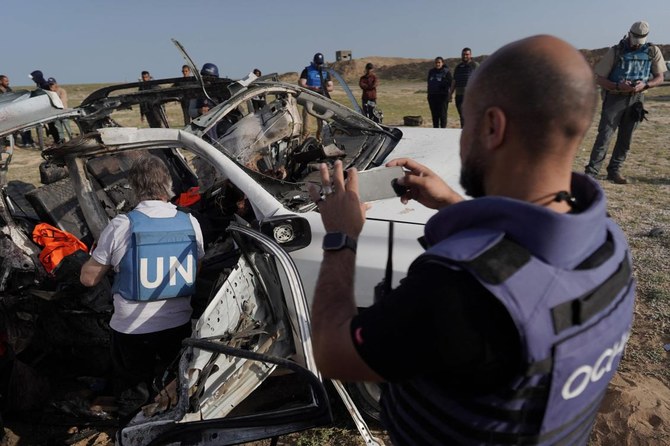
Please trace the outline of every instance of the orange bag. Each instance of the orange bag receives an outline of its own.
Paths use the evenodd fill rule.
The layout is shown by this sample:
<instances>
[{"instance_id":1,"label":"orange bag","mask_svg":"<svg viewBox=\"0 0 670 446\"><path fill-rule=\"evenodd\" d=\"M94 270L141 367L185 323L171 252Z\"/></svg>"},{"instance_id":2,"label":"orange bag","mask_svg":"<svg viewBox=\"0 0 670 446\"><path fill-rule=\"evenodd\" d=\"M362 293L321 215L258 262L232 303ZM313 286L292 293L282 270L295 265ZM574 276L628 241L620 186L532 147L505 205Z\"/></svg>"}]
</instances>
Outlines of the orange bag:
<instances>
[{"instance_id":1,"label":"orange bag","mask_svg":"<svg viewBox=\"0 0 670 446\"><path fill-rule=\"evenodd\" d=\"M51 273L65 257L79 250L86 252L88 251L87 246L76 237L68 232L64 231L45 223L40 223L35 226L32 235L33 241L44 248L40 254L39 259L48 273Z\"/></svg>"},{"instance_id":2,"label":"orange bag","mask_svg":"<svg viewBox=\"0 0 670 446\"><path fill-rule=\"evenodd\" d=\"M185 192L180 194L180 195L175 201L176 206L189 207L193 205L198 202L201 198L199 191L199 186L194 186L196 187L192 187Z\"/></svg>"}]
</instances>

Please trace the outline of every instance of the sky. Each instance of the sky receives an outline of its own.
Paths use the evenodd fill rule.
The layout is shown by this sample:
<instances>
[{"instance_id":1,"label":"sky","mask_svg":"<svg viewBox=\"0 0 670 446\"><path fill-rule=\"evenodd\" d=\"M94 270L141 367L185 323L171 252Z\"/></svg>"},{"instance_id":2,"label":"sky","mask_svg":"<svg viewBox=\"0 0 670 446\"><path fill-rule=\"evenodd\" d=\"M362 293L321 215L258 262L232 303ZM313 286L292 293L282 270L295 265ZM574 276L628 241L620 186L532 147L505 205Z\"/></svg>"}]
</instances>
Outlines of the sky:
<instances>
[{"instance_id":1,"label":"sky","mask_svg":"<svg viewBox=\"0 0 670 446\"><path fill-rule=\"evenodd\" d=\"M327 62L334 62L336 50L351 50L355 59L374 56L416 58L459 57L462 47L471 47L474 56L491 53L506 43L535 34L553 34L581 49L595 49L615 44L625 35L633 22L644 19L650 23L650 42L670 45L670 2L666 0L648 0L643 3L615 0L460 0L456 1L440 0L339 0L322 1L284 0L231 1L225 0L56 0L0 0L2 15L0 34L3 45L0 73L9 76L11 86L31 86L30 72L38 68L48 77L54 77L62 84L130 82L138 79L142 70L149 70L154 78L178 77L184 60L170 39L175 38L183 44L199 68L206 62L216 63L222 77L241 78L257 67L264 73L301 71L317 52L322 52Z\"/></svg>"}]
</instances>

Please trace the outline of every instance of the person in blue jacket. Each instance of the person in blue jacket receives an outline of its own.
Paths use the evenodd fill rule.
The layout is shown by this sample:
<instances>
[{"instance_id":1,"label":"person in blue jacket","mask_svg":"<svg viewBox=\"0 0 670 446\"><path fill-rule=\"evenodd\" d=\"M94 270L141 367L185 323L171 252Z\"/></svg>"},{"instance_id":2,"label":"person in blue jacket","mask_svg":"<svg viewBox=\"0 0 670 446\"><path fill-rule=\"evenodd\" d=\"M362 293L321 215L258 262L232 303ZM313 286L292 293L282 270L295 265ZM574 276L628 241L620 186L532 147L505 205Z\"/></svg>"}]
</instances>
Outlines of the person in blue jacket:
<instances>
[{"instance_id":1,"label":"person in blue jacket","mask_svg":"<svg viewBox=\"0 0 670 446\"><path fill-rule=\"evenodd\" d=\"M442 57L436 57L434 61L434 67L429 70L427 78L427 98L432 118L433 128L446 128L447 124L447 120L448 104L450 96L450 90L452 82L452 76Z\"/></svg>"},{"instance_id":2,"label":"person in blue jacket","mask_svg":"<svg viewBox=\"0 0 670 446\"><path fill-rule=\"evenodd\" d=\"M310 188L327 232L323 240L324 253L312 307L312 338L315 361L323 376L348 381L383 381L380 413L394 445L464 445L559 444L586 445L602 399L622 357L631 330L635 292L630 251L621 229L608 217L605 196L598 183L585 175L571 172L575 156L592 121L598 100L591 68L579 51L558 38L541 34L502 47L483 62L470 79L463 105L465 119L461 137L461 186L474 199L466 200L428 168L410 159L393 159L386 166L403 166L408 172L399 182L406 190L401 201L414 200L439 211L426 223L423 242L427 250L414 261L399 286L377 300L373 306L358 313L355 301L356 243L365 222L366 205L359 200L357 170L350 169L345 183L341 161L336 161L332 175L324 164L320 168L322 189L333 191L321 198L317 187Z\"/></svg>"},{"instance_id":3,"label":"person in blue jacket","mask_svg":"<svg viewBox=\"0 0 670 446\"><path fill-rule=\"evenodd\" d=\"M325 61L323 53L316 53L313 58L312 62L306 67L302 71L299 78L298 84L302 87L315 91L326 97L330 98L330 93L333 89L333 83L329 73L324 68ZM302 135L303 139L307 138L310 133L309 123L310 119L306 107L303 107L302 119L303 119ZM317 125L316 138L320 141L323 125L323 121L317 117Z\"/></svg>"}]
</instances>

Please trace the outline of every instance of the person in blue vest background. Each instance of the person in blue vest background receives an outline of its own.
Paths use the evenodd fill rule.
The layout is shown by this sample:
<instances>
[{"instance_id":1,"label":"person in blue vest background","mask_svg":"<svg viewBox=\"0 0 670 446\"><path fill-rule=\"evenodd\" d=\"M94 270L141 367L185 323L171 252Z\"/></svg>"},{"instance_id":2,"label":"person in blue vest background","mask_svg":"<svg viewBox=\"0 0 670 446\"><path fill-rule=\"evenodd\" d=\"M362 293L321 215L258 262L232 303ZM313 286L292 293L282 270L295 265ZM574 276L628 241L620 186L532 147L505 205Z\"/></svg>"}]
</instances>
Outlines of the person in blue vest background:
<instances>
[{"instance_id":1,"label":"person in blue vest background","mask_svg":"<svg viewBox=\"0 0 670 446\"><path fill-rule=\"evenodd\" d=\"M597 95L591 67L578 50L558 38L541 34L503 46L483 62L470 79L463 106L466 121L461 135L461 185L472 200L465 200L430 169L410 159L393 159L386 166L404 166L407 174L399 181L406 189L401 201L415 200L438 211L426 224L423 241L427 250L414 261L398 287L379 297L373 306L357 312L354 293L356 242L365 222L366 204L359 201L357 172L351 168L345 183L342 162L336 161L332 175L325 164L320 165L321 189L333 191L322 197L317 187L309 188L327 232L323 240L324 253L312 307L312 337L315 360L323 376L348 381L381 381L381 418L395 445L556 444L587 445L595 416L624 351L632 325L635 289L629 249L623 232L607 215L605 196L598 183L585 175L572 172L573 161L595 114Z\"/></svg>"},{"instance_id":2,"label":"person in blue vest background","mask_svg":"<svg viewBox=\"0 0 670 446\"><path fill-rule=\"evenodd\" d=\"M310 65L304 68L301 73L299 79L298 84L302 87L315 91L330 99L330 94L333 90L333 83L329 73L324 68L325 59L323 53L316 53ZM309 115L305 106L303 108L302 118L303 120L302 135L303 139L308 137L310 133L309 128ZM316 137L320 141L323 123L322 120L317 118L317 132Z\"/></svg>"},{"instance_id":3,"label":"person in blue vest background","mask_svg":"<svg viewBox=\"0 0 670 446\"><path fill-rule=\"evenodd\" d=\"M194 293L198 259L204 256L203 239L200 226L193 216L180 211L168 201L173 196L171 176L163 161L155 155L144 155L135 160L129 173L129 182L139 204L130 213L117 215L102 232L89 260L82 267L80 279L84 286L93 286L99 283L111 268L114 272L113 293L114 312L110 321L111 335L111 351L116 380L115 391L119 399L133 400L137 403L125 409L130 412L148 401L151 395L151 385L157 367L165 367L177 357L181 347L181 341L191 334L191 297Z\"/></svg>"},{"instance_id":4,"label":"person in blue vest background","mask_svg":"<svg viewBox=\"0 0 670 446\"><path fill-rule=\"evenodd\" d=\"M595 67L596 82L605 91L600 122L598 128L598 134L594 143L588 164L585 168L585 173L596 178L605 159L612 135L618 130L615 144L607 169L607 179L617 184L627 184L627 179L621 175L621 168L629 151L633 133L639 122L645 119L644 102L644 92L663 83L663 74L667 69L660 49L647 41L650 26L644 21L638 21L632 25L627 35L616 45L610 48L605 55Z\"/></svg>"}]
</instances>

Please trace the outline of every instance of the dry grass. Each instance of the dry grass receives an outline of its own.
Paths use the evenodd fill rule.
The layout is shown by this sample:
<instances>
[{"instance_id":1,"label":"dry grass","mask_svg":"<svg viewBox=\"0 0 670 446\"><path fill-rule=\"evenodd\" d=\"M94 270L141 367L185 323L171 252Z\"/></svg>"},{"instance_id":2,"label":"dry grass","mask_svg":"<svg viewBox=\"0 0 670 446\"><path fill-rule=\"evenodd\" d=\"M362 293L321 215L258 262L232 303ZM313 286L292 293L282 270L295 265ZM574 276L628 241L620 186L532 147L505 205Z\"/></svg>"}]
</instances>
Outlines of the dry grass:
<instances>
[{"instance_id":1,"label":"dry grass","mask_svg":"<svg viewBox=\"0 0 670 446\"><path fill-rule=\"evenodd\" d=\"M642 123L634 135L633 143L623 172L632 182L624 186L601 181L607 196L610 215L622 226L629 240L634 261L634 270L638 285L636 312L632 338L621 366L622 370L659 378L666 386L670 386L670 369L663 345L670 343L670 278L668 274L670 243L670 141L667 134L670 121L670 85L650 90L647 98L648 122ZM386 125L400 125L405 115L422 115L427 127L430 116L423 82L396 81L382 82L378 91L379 105L384 111ZM288 439L291 444L353 445L364 444L346 420L344 426L315 429ZM36 175L39 156L36 152L17 149L8 178L37 183ZM581 172L588 158L596 132L598 114L575 161L574 170ZM71 105L76 105L97 86L66 86L71 98ZM138 110L120 112L116 117L119 123L130 126L147 126L140 123ZM182 113L177 104L167 109L171 122L179 122ZM458 127L458 117L453 103L449 108L448 127ZM344 93L337 88L333 96L344 103ZM656 228L660 229L651 236L650 231ZM359 91L355 87L354 94L358 97Z\"/></svg>"}]
</instances>

